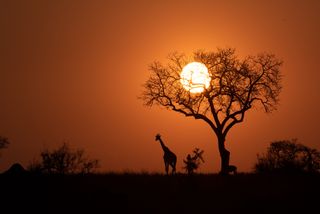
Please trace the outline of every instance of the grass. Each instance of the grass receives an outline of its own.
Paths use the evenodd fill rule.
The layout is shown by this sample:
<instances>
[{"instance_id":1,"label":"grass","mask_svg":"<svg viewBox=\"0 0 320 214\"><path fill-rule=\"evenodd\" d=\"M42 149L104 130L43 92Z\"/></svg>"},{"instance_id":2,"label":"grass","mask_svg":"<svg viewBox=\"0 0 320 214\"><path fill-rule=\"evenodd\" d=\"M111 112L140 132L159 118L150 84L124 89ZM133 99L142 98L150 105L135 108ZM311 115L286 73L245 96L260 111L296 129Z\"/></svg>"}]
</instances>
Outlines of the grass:
<instances>
[{"instance_id":1,"label":"grass","mask_svg":"<svg viewBox=\"0 0 320 214\"><path fill-rule=\"evenodd\" d=\"M128 173L118 174L114 173L104 174L58 176L60 175L22 175L16 176L0 175L1 189L1 199L2 209L7 208L12 210L16 209L38 213L307 213L317 207L320 190L320 180L318 175L274 175L240 174L233 176L221 176L214 174L199 174L191 176L180 174L173 176L168 176L161 174L151 174L145 173Z\"/></svg>"}]
</instances>

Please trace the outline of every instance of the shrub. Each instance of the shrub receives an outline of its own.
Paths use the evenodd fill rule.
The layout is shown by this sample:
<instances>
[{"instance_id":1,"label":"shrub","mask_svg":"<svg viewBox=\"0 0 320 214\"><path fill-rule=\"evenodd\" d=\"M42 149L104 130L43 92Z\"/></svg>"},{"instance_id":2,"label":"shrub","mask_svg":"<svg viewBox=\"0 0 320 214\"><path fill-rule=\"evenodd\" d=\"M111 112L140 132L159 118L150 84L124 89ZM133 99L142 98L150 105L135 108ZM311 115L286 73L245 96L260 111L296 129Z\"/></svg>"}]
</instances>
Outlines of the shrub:
<instances>
[{"instance_id":1,"label":"shrub","mask_svg":"<svg viewBox=\"0 0 320 214\"><path fill-rule=\"evenodd\" d=\"M287 140L279 141L272 142L268 148L267 153L262 155L257 154L257 162L254 167L255 171L259 173L264 172L272 172L295 173L312 173L319 172L320 168L320 152L315 149L310 148L304 145L297 143L296 139L291 140Z\"/></svg>"},{"instance_id":2,"label":"shrub","mask_svg":"<svg viewBox=\"0 0 320 214\"><path fill-rule=\"evenodd\" d=\"M29 170L35 172L39 172L51 174L87 174L92 172L99 166L99 161L95 159L90 159L85 156L84 150L79 149L75 150L71 149L68 144L64 143L59 148L49 152L48 148L40 153L41 159L42 160L38 161L33 160L28 167Z\"/></svg>"}]
</instances>

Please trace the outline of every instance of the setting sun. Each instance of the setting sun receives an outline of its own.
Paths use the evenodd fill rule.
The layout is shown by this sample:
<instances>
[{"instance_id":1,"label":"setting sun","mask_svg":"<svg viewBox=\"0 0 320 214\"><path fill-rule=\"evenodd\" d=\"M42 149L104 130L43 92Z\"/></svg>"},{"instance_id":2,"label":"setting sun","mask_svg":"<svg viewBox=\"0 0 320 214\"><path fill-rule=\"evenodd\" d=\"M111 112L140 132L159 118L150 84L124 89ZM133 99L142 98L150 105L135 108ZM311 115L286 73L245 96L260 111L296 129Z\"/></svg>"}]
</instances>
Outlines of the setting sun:
<instances>
[{"instance_id":1,"label":"setting sun","mask_svg":"<svg viewBox=\"0 0 320 214\"><path fill-rule=\"evenodd\" d=\"M204 89L209 87L211 78L210 78L207 67L202 63L198 62L191 62L184 67L180 75L181 78L180 81L184 88L192 93L200 93L204 91Z\"/></svg>"}]
</instances>

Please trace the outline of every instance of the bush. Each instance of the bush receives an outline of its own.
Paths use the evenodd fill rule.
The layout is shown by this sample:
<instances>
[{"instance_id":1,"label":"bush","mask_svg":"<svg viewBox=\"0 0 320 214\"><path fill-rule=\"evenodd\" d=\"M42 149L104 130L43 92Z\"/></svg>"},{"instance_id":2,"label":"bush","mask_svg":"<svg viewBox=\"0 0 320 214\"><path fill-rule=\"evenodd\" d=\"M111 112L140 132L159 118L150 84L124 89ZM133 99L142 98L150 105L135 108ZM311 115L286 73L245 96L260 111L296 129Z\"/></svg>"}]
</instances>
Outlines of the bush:
<instances>
[{"instance_id":1,"label":"bush","mask_svg":"<svg viewBox=\"0 0 320 214\"><path fill-rule=\"evenodd\" d=\"M266 154L261 155L257 154L257 162L254 167L255 171L259 173L281 172L284 173L314 173L319 172L320 168L320 153L315 149L310 148L304 145L297 143L296 139L291 140L276 141L271 143L268 149Z\"/></svg>"},{"instance_id":2,"label":"bush","mask_svg":"<svg viewBox=\"0 0 320 214\"><path fill-rule=\"evenodd\" d=\"M84 150L73 150L64 142L63 145L57 149L52 151L47 150L47 149L41 152L41 160L39 161L33 160L28 167L29 170L35 172L39 172L51 174L87 174L92 172L99 166L99 161L95 159L89 159L85 157Z\"/></svg>"},{"instance_id":3,"label":"bush","mask_svg":"<svg viewBox=\"0 0 320 214\"><path fill-rule=\"evenodd\" d=\"M193 151L193 156L192 156L189 154L188 154L186 159L183 160L185 166L183 167L186 171L189 174L193 174L196 169L197 171L202 161L204 164L204 160L202 156L202 155L204 152L205 151L198 149L200 148L195 148Z\"/></svg>"}]
</instances>

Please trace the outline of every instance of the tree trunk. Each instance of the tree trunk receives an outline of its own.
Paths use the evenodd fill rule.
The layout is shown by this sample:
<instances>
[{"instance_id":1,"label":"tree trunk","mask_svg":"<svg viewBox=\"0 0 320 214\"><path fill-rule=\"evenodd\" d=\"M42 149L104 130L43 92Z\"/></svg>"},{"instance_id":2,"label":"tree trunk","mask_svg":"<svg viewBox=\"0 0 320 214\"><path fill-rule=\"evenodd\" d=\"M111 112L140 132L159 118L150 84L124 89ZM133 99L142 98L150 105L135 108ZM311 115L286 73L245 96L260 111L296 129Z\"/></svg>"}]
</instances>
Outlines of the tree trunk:
<instances>
[{"instance_id":1,"label":"tree trunk","mask_svg":"<svg viewBox=\"0 0 320 214\"><path fill-rule=\"evenodd\" d=\"M219 136L218 137L218 144L219 150L221 161L221 169L220 174L223 175L228 175L229 173L229 167L230 153L225 147L225 139L223 137Z\"/></svg>"}]
</instances>

